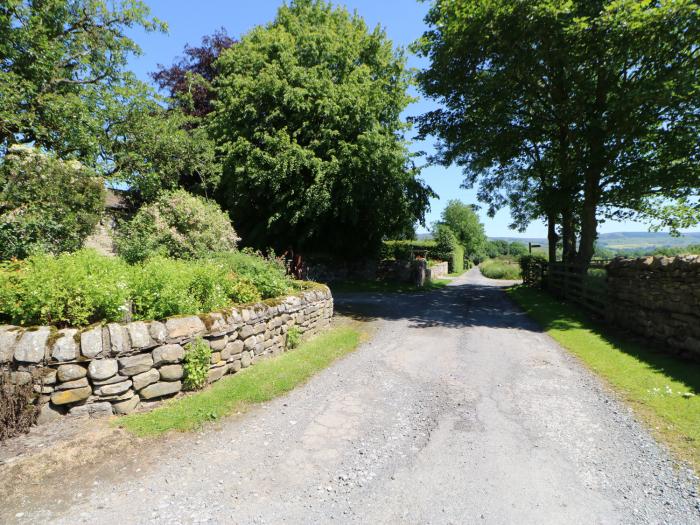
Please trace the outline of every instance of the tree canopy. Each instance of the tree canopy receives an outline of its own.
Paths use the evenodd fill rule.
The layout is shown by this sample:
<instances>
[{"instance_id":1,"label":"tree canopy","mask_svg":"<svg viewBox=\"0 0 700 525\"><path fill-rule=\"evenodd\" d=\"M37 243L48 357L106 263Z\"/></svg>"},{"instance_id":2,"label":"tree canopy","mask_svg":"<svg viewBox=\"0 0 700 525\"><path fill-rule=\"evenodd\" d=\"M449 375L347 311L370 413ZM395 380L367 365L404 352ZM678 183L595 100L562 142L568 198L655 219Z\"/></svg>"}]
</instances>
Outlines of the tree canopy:
<instances>
[{"instance_id":1,"label":"tree canopy","mask_svg":"<svg viewBox=\"0 0 700 525\"><path fill-rule=\"evenodd\" d=\"M256 27L222 55L217 64L219 73L214 83L215 97L212 127L225 161L218 198L230 214L246 242L258 247L286 248L290 243L304 250L351 256L376 251L382 239L403 234L423 219L432 191L420 180L403 136L408 127L399 117L411 100L407 92L410 79L402 52L394 48L382 29L369 30L360 17L322 1L298 0L280 8L275 21L263 27Z\"/></svg>"},{"instance_id":2,"label":"tree canopy","mask_svg":"<svg viewBox=\"0 0 700 525\"><path fill-rule=\"evenodd\" d=\"M416 44L417 52L432 62L418 77L423 93L442 102L442 108L419 117L421 134L439 137L436 161L445 164L457 163L465 169L465 186L479 185L479 199L487 203L491 214L504 205L511 206L514 227L524 229L532 220L543 219L549 223L550 250L554 250L559 237L563 240L565 258L586 265L592 256L599 220L640 216L674 225L673 212L692 210L700 178L700 89L700 6L693 0L642 2L635 0L545 0L533 1L485 0L435 0L426 19L430 28ZM660 199L679 199L679 207L662 208L648 203ZM683 225L700 221L700 215L684 214Z\"/></svg>"},{"instance_id":3,"label":"tree canopy","mask_svg":"<svg viewBox=\"0 0 700 525\"><path fill-rule=\"evenodd\" d=\"M473 206L465 204L457 200L450 200L447 204L441 215L441 223L449 227L451 231L455 234L460 244L464 247L466 256L470 258L478 258L483 251L486 240L483 226Z\"/></svg>"}]
</instances>

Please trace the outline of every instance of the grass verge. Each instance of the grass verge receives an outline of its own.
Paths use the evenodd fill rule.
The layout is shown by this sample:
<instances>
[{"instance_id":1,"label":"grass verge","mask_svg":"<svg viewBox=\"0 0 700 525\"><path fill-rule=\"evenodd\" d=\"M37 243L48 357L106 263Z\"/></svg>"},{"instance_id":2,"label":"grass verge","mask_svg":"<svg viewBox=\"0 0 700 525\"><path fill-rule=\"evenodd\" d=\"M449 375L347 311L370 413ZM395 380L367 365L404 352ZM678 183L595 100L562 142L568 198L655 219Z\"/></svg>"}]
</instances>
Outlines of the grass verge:
<instances>
[{"instance_id":1,"label":"grass verge","mask_svg":"<svg viewBox=\"0 0 700 525\"><path fill-rule=\"evenodd\" d=\"M669 355L656 352L645 346L609 333L575 307L557 300L541 291L520 286L507 291L511 297L560 344L579 358L592 370L604 378L627 402L658 438L700 471L700 394L700 364L684 361Z\"/></svg>"},{"instance_id":2,"label":"grass verge","mask_svg":"<svg viewBox=\"0 0 700 525\"><path fill-rule=\"evenodd\" d=\"M357 348L362 339L362 333L355 327L341 325L301 344L299 348L272 359L262 361L234 375L225 377L205 390L172 400L149 412L132 414L119 419L116 424L141 437L160 435L172 430L185 431L195 430L207 422L216 420L234 412L243 411L250 405L264 402L288 392L306 381L317 372L329 366L332 362Z\"/></svg>"},{"instance_id":3,"label":"grass verge","mask_svg":"<svg viewBox=\"0 0 700 525\"><path fill-rule=\"evenodd\" d=\"M412 293L430 291L444 288L447 284L451 282L449 279L440 279L428 282L422 288L410 283L367 280L355 280L341 281L334 283L328 285L333 293L362 292L405 293Z\"/></svg>"},{"instance_id":4,"label":"grass verge","mask_svg":"<svg viewBox=\"0 0 700 525\"><path fill-rule=\"evenodd\" d=\"M481 263L479 266L481 272L486 278L497 279L514 280L521 279L521 270L518 261L505 258L499 258L497 259L489 259Z\"/></svg>"}]
</instances>

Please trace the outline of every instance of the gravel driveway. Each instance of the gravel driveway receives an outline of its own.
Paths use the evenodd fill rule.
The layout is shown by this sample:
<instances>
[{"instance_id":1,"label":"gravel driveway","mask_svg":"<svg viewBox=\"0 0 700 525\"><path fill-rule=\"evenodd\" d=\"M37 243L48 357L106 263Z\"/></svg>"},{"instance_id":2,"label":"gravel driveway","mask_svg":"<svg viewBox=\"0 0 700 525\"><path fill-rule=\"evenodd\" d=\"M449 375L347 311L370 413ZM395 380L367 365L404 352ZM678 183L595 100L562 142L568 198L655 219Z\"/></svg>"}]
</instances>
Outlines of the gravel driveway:
<instances>
[{"instance_id":1,"label":"gravel driveway","mask_svg":"<svg viewBox=\"0 0 700 525\"><path fill-rule=\"evenodd\" d=\"M349 294L335 298L338 313L374 321L377 335L360 349L288 395L198 434L170 437L150 447L140 468L132 463L87 480L87 490L77 493L66 486L67 502L27 507L18 522L127 524L132 523L489 523L493 524L700 523L697 477L675 463L600 382L542 332L506 299L498 281L489 281L473 270L444 290L412 295Z\"/></svg>"}]
</instances>

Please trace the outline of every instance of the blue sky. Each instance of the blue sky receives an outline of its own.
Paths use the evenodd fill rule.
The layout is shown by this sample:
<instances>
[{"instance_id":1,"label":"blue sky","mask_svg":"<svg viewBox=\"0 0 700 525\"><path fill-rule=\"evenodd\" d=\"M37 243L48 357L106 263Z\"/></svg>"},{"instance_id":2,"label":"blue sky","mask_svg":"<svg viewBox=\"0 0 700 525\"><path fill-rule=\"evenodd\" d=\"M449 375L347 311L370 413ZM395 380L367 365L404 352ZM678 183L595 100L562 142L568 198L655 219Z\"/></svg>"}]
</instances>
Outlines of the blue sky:
<instances>
[{"instance_id":1,"label":"blue sky","mask_svg":"<svg viewBox=\"0 0 700 525\"><path fill-rule=\"evenodd\" d=\"M272 20L283 0L197 0L193 1L177 0L144 0L151 8L153 15L166 22L170 28L168 34L133 32L132 36L142 48L144 55L132 58L130 66L142 80L150 80L148 73L154 71L158 64L170 64L181 52L186 43L198 44L203 35L210 34L217 28L224 27L231 36L238 37L257 25L264 24ZM364 18L370 27L381 25L396 46L406 47L423 33L425 26L423 20L429 4L411 0L345 0L337 3L357 12ZM454 166L448 167L430 166L423 170L422 176L441 198L431 201L431 210L428 216L428 225L438 219L446 202L451 199L458 199L468 203L477 203L475 191L459 188L463 178L459 167ZM503 209L491 220L482 209L481 216L487 235L494 237L509 236L546 237L546 227L540 223L532 224L525 233L521 234L508 228L510 220L508 209ZM646 225L630 222L609 222L601 225L600 232L635 231L647 231ZM406 116L421 114L434 106L433 101L419 100L408 108ZM424 143L414 143L413 150L432 151L432 141ZM409 54L409 66L417 68L424 66L425 62Z\"/></svg>"}]
</instances>

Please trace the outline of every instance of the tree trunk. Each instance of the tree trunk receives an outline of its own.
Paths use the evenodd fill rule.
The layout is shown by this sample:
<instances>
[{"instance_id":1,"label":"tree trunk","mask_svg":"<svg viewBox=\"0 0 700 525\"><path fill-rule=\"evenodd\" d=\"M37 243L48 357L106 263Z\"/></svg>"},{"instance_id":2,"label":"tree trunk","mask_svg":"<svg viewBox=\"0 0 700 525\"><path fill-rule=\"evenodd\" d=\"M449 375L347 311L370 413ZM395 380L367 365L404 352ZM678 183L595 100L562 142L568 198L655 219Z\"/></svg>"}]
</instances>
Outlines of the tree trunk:
<instances>
[{"instance_id":1,"label":"tree trunk","mask_svg":"<svg viewBox=\"0 0 700 525\"><path fill-rule=\"evenodd\" d=\"M557 258L556 255L557 244L559 239L559 237L556 232L556 213L550 213L547 215L548 229L548 254L550 263L555 262Z\"/></svg>"},{"instance_id":2,"label":"tree trunk","mask_svg":"<svg viewBox=\"0 0 700 525\"><path fill-rule=\"evenodd\" d=\"M571 208L567 208L562 211L562 227L563 249L563 261L569 263L574 262L577 256L576 243L576 235L575 231L573 210Z\"/></svg>"},{"instance_id":3,"label":"tree trunk","mask_svg":"<svg viewBox=\"0 0 700 525\"><path fill-rule=\"evenodd\" d=\"M600 175L595 169L586 174L586 180L584 192L584 200L581 219L581 234L579 250L577 257L577 262L583 269L587 269L594 254L595 248L595 242L597 238L597 208L599 203L600 195L599 183Z\"/></svg>"}]
</instances>

